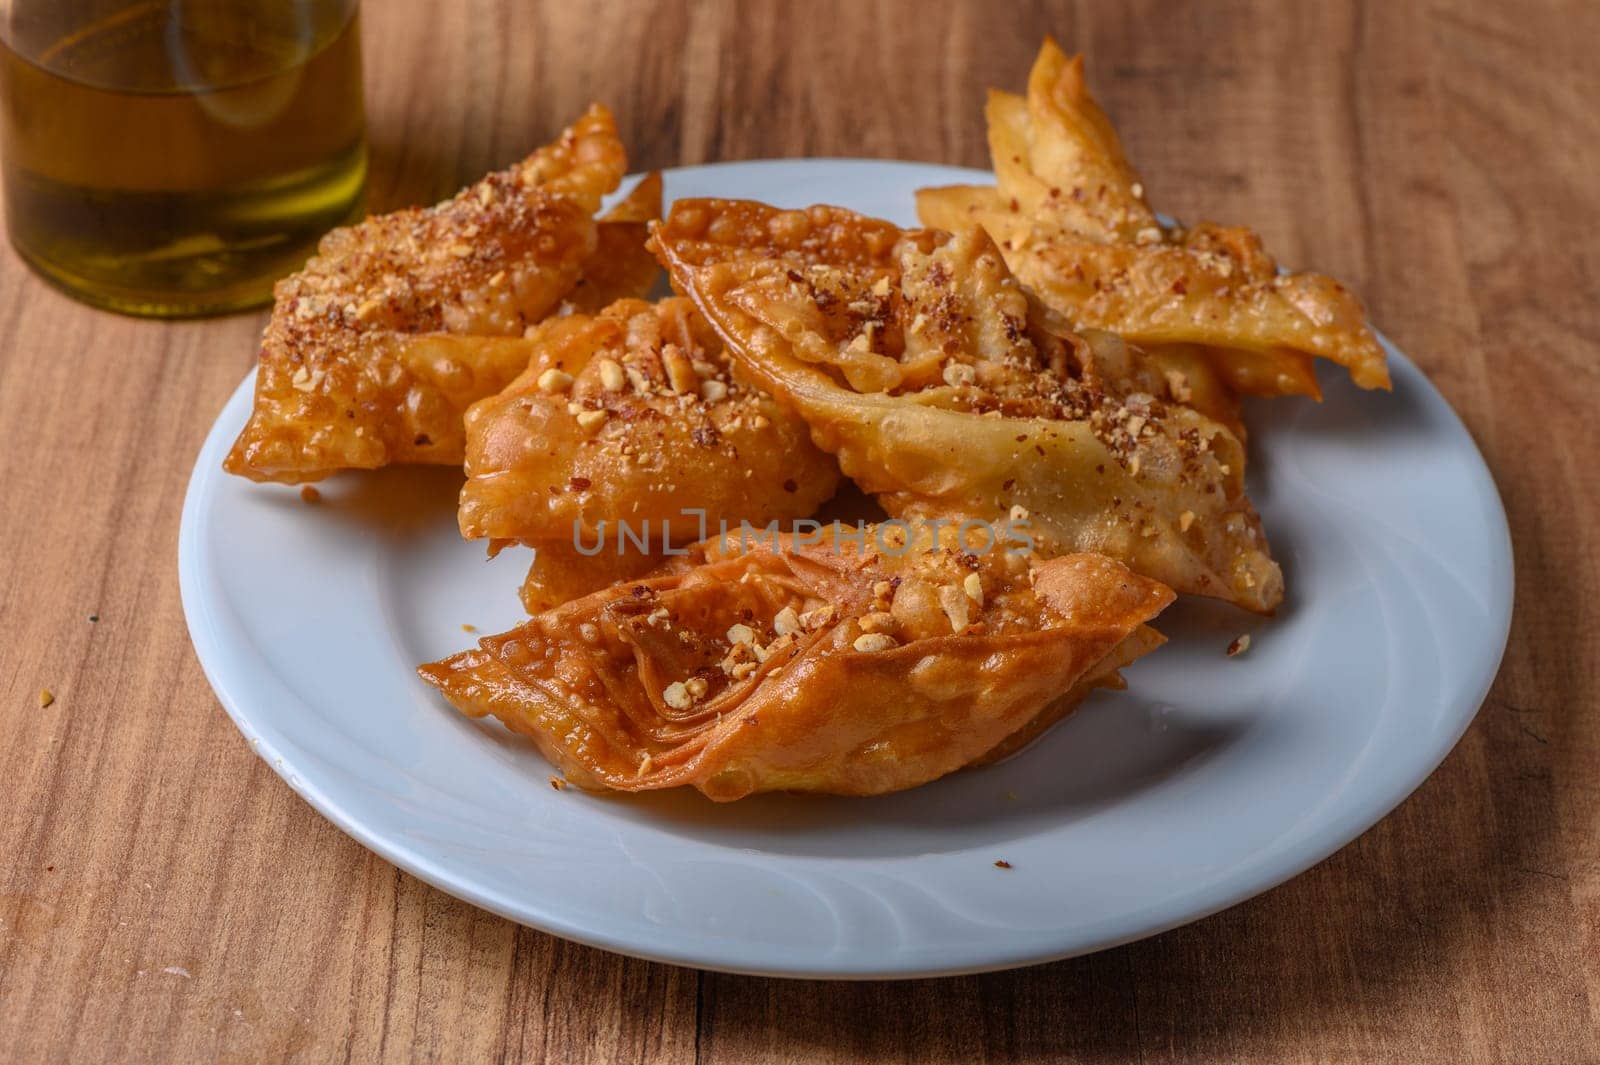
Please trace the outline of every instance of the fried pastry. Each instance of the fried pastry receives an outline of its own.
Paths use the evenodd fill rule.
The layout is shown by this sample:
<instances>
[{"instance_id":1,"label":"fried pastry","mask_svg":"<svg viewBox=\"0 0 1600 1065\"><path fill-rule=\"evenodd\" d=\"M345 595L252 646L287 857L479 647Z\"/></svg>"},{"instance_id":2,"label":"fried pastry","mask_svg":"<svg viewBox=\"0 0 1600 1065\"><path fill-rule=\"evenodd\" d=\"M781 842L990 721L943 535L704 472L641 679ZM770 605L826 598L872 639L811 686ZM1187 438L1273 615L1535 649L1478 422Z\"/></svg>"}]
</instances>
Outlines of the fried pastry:
<instances>
[{"instance_id":1,"label":"fried pastry","mask_svg":"<svg viewBox=\"0 0 1600 1065\"><path fill-rule=\"evenodd\" d=\"M527 370L503 392L475 404L467 414L466 473L458 514L462 536L529 543L539 552L522 595L531 612L646 570L664 544L692 544L726 521L758 525L808 516L835 492L839 476L836 462L812 443L803 421L733 373L721 341L686 298L654 303L623 299L598 314L550 318L533 335L534 354Z\"/></svg>"},{"instance_id":2,"label":"fried pastry","mask_svg":"<svg viewBox=\"0 0 1600 1065\"><path fill-rule=\"evenodd\" d=\"M1100 555L1082 554L1041 562L999 549L980 554L890 525L813 539L786 536L752 543L710 541L660 575L578 599L418 672L469 717L492 715L533 742L572 782L592 790L640 791L691 785L718 802L776 789L870 796L917 786L979 760L1037 721L1048 707L1070 707L1083 689L1162 642L1146 623L1172 600L1172 591Z\"/></svg>"},{"instance_id":3,"label":"fried pastry","mask_svg":"<svg viewBox=\"0 0 1600 1065\"><path fill-rule=\"evenodd\" d=\"M1334 279L1311 273L1281 274L1255 232L1205 223L1188 228L1164 224L1146 201L1143 184L1126 157L1113 126L1086 88L1081 55L1070 59L1048 38L1030 74L1026 97L991 91L986 111L997 188L960 186L919 191L918 210L923 223L949 229L982 224L1000 245L1014 274L1077 327L1109 330L1148 350L1173 343L1199 345L1216 371L1232 390L1253 394L1318 394L1312 356L1342 364L1362 388L1389 388L1385 357L1356 297Z\"/></svg>"},{"instance_id":4,"label":"fried pastry","mask_svg":"<svg viewBox=\"0 0 1600 1065\"><path fill-rule=\"evenodd\" d=\"M848 249L852 228L879 232L883 225L834 207L791 212L748 202L679 201L652 238L674 280L715 327L746 374L805 419L817 444L838 457L843 472L897 517L950 522L1015 520L1027 526L1033 545L1046 556L1086 551L1102 552L1182 592L1218 597L1255 611L1270 611L1282 598L1282 579L1243 487L1243 449L1235 433L1201 412L1122 383L1137 375L1127 346L1113 334L1068 332L1013 278L987 233L975 227L953 237L928 231L903 233L886 256L826 260L811 246L822 240ZM785 249L807 245L806 263Z\"/></svg>"},{"instance_id":5,"label":"fried pastry","mask_svg":"<svg viewBox=\"0 0 1600 1065\"><path fill-rule=\"evenodd\" d=\"M530 348L521 335L572 294L586 266L599 272L592 290L610 297L639 282L647 289L656 274L641 271L642 244L628 256L616 250L629 239L641 239L641 200L630 201L628 217L597 225L593 215L627 167L610 113L597 104L553 144L432 208L396 211L329 234L305 268L276 286L274 310L262 340L253 413L224 464L227 471L256 479L293 483L319 479L340 468L372 468L391 463L460 463L463 450L462 414L470 403L502 389L526 367Z\"/></svg>"}]
</instances>

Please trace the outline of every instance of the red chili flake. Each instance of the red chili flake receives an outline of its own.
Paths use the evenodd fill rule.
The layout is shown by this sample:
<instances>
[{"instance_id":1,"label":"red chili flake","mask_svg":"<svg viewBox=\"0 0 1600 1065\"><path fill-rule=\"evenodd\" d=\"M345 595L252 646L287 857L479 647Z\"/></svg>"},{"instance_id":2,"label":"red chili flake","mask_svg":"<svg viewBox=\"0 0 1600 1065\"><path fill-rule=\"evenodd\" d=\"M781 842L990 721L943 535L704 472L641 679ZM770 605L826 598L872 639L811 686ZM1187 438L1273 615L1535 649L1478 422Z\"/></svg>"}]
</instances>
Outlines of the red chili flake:
<instances>
[{"instance_id":1,"label":"red chili flake","mask_svg":"<svg viewBox=\"0 0 1600 1065\"><path fill-rule=\"evenodd\" d=\"M1009 869L1013 868L1011 863L1002 859L1003 860L997 860L993 863L996 868L1005 869Z\"/></svg>"}]
</instances>

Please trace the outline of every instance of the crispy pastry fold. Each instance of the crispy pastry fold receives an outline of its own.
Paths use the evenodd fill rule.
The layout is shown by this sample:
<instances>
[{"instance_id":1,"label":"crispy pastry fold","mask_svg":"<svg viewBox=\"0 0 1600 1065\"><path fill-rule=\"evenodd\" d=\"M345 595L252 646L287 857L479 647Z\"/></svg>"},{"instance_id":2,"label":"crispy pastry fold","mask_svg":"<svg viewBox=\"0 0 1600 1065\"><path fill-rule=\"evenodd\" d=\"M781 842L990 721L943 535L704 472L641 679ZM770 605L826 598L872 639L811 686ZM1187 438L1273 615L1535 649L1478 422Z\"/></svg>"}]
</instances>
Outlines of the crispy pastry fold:
<instances>
[{"instance_id":1,"label":"crispy pastry fold","mask_svg":"<svg viewBox=\"0 0 1600 1065\"><path fill-rule=\"evenodd\" d=\"M534 331L529 367L505 390L472 406L467 416L466 473L458 515L464 537L519 541L539 552L522 593L532 612L649 569L663 543L690 544L727 522L759 525L808 516L835 492L839 476L836 462L811 442L804 421L734 374L721 341L685 298L672 298L653 304L631 299L617 302L598 314L551 318ZM635 541L627 541L619 522L627 522Z\"/></svg>"},{"instance_id":2,"label":"crispy pastry fold","mask_svg":"<svg viewBox=\"0 0 1600 1065\"><path fill-rule=\"evenodd\" d=\"M1162 638L1144 624L1170 603L1172 591L1100 555L1081 554L1040 562L998 548L975 554L947 531L942 539L889 525L806 544L787 536L755 543L709 541L649 579L613 587L574 601L418 672L466 715L493 715L534 741L547 759L583 788L637 791L691 785L719 802L777 789L865 796L913 787L1031 740L1096 682L1111 682L1114 670L1158 645Z\"/></svg>"},{"instance_id":3,"label":"crispy pastry fold","mask_svg":"<svg viewBox=\"0 0 1600 1065\"><path fill-rule=\"evenodd\" d=\"M1310 358L1321 356L1345 367L1362 388L1389 388L1385 357L1356 297L1334 279L1311 273L1281 274L1257 235L1249 229L1204 223L1190 228L1163 225L1146 200L1142 182L1126 157L1116 132L1086 86L1081 55L1069 59L1052 39L1046 41L1030 74L1026 97L992 90L986 110L997 187L959 186L921 190L917 200L922 222L952 230L980 224L997 240L1014 274L1078 328L1106 329L1150 350L1169 344L1199 344L1218 375L1235 391L1254 394L1319 394Z\"/></svg>"},{"instance_id":4,"label":"crispy pastry fold","mask_svg":"<svg viewBox=\"0 0 1600 1065\"><path fill-rule=\"evenodd\" d=\"M1243 449L1235 433L1193 408L1162 398L1159 375L1113 334L1074 334L1018 284L983 229L952 236L929 231L903 233L835 207L788 211L742 201L679 201L652 238L677 287L692 298L749 376L806 420L818 445L837 456L844 472L896 517L952 521L1020 521L1043 554L1100 551L1180 591L1223 598L1251 610L1269 611L1281 600L1283 582L1243 488Z\"/></svg>"},{"instance_id":5,"label":"crispy pastry fold","mask_svg":"<svg viewBox=\"0 0 1600 1065\"><path fill-rule=\"evenodd\" d=\"M468 405L505 387L527 364L530 348L522 333L571 296L576 303L645 293L658 275L643 251L644 213L661 202L659 183L647 181L622 205L620 217L594 220L603 195L618 186L627 162L609 111L596 105L554 143L432 208L396 211L329 234L305 269L277 284L273 313L263 337L252 416L224 464L227 471L259 480L310 482L342 468L373 468L391 463L460 463L465 445L461 418ZM595 275L580 287L586 269Z\"/></svg>"}]
</instances>

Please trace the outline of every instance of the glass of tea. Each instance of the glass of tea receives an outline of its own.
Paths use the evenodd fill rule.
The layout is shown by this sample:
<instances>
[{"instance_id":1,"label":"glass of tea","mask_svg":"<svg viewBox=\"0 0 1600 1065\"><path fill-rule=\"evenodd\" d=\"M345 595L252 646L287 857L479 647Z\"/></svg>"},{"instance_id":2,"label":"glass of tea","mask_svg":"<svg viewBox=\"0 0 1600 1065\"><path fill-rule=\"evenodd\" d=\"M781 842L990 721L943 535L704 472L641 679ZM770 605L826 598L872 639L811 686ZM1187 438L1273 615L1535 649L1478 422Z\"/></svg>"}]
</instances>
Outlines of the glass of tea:
<instances>
[{"instance_id":1,"label":"glass of tea","mask_svg":"<svg viewBox=\"0 0 1600 1065\"><path fill-rule=\"evenodd\" d=\"M202 315L259 305L269 299L273 280L301 266L325 231L354 218L361 208L366 169L357 0L0 0L0 150L9 238L19 254L46 278L78 299L123 312L166 317Z\"/></svg>"}]
</instances>

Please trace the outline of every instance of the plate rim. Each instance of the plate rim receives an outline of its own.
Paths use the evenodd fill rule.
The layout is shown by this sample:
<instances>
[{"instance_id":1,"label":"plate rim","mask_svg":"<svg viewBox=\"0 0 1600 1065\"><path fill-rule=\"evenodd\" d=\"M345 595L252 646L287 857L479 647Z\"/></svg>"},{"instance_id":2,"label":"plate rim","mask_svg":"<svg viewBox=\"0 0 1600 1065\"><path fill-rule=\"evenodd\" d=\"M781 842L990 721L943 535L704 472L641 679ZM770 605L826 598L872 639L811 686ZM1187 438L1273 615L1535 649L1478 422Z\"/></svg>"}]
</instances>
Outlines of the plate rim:
<instances>
[{"instance_id":1,"label":"plate rim","mask_svg":"<svg viewBox=\"0 0 1600 1065\"><path fill-rule=\"evenodd\" d=\"M1472 687L1471 708L1414 763L1413 772L1381 792L1369 792L1340 820L1340 827L1291 848L1274 876L1223 878L1200 904L1130 932L1072 946L992 955L982 962L947 966L787 968L748 964L718 941L702 941L700 950L653 948L570 919L532 901L515 904L440 866L399 838L370 827L315 783L315 770L295 763L276 746L220 666L226 653L211 628L201 571L203 516L200 509L206 481L223 475L216 467L236 431L225 424L228 411L251 396L257 372L254 365L228 396L201 445L185 491L177 546L180 594L186 625L203 673L226 713L260 758L322 816L374 854L445 893L511 921L579 943L644 960L711 971L778 978L866 980L927 978L992 972L1062 960L1134 942L1201 920L1282 885L1343 849L1404 803L1435 771L1471 727L1497 677L1507 649L1514 608L1515 559L1505 505L1479 443L1447 399L1408 356L1379 332L1387 351L1420 379L1470 447L1472 475L1497 524L1487 532L1504 564L1485 585L1495 624L1490 642L1499 649ZM988 171L931 162L840 157L798 157L727 161L661 169L664 176L692 176L715 170L784 166L838 166L947 172L954 181L993 181ZM644 175L635 172L624 179L623 189Z\"/></svg>"}]
</instances>

